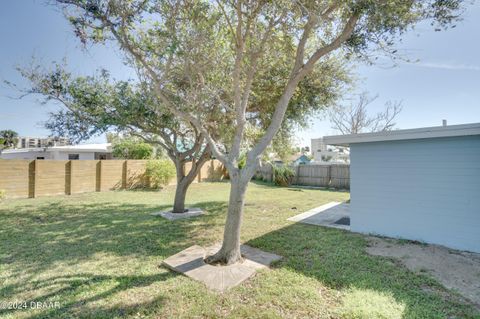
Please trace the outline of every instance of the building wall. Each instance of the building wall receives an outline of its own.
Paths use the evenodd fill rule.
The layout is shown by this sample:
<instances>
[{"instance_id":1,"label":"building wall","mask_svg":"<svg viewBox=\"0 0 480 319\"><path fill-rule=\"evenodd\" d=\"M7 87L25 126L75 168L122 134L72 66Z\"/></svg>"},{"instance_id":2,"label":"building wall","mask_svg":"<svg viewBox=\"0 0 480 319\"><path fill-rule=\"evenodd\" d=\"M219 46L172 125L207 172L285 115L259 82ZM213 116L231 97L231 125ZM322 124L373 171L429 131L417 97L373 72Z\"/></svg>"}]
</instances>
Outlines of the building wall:
<instances>
[{"instance_id":1,"label":"building wall","mask_svg":"<svg viewBox=\"0 0 480 319\"><path fill-rule=\"evenodd\" d=\"M311 139L311 153L313 157L313 161L317 163L342 163L349 164L349 154L346 148L336 147L325 144L323 138L319 138L315 139ZM330 160L324 160L322 157L328 158Z\"/></svg>"},{"instance_id":2,"label":"building wall","mask_svg":"<svg viewBox=\"0 0 480 319\"><path fill-rule=\"evenodd\" d=\"M439 244L458 249L480 252L480 136L469 136L465 137L437 138L403 141L363 143L351 145L351 231L377 234Z\"/></svg>"},{"instance_id":3,"label":"building wall","mask_svg":"<svg viewBox=\"0 0 480 319\"><path fill-rule=\"evenodd\" d=\"M38 157L44 157L44 159L63 160L69 160L68 157L69 154L79 154L79 160L95 160L95 152L75 151L76 150L64 151L49 151L45 152L42 148L38 150L32 150L24 152L4 153L0 154L0 159L19 159L34 160Z\"/></svg>"},{"instance_id":4,"label":"building wall","mask_svg":"<svg viewBox=\"0 0 480 319\"><path fill-rule=\"evenodd\" d=\"M319 139L311 139L311 153L315 162L320 162L321 160L321 153L327 150L322 138L317 138Z\"/></svg>"},{"instance_id":5,"label":"building wall","mask_svg":"<svg viewBox=\"0 0 480 319\"><path fill-rule=\"evenodd\" d=\"M30 160L34 160L38 158L36 157L43 157L46 159L52 159L52 157L51 153L43 151L43 149L40 149L37 151L18 152L12 153L6 153L4 152L0 154L0 159L9 159Z\"/></svg>"},{"instance_id":6,"label":"building wall","mask_svg":"<svg viewBox=\"0 0 480 319\"><path fill-rule=\"evenodd\" d=\"M79 160L95 160L95 152L83 152L72 150L68 150L70 151L56 151L52 152L53 154L53 159L60 160L69 160L69 154L79 154Z\"/></svg>"}]
</instances>

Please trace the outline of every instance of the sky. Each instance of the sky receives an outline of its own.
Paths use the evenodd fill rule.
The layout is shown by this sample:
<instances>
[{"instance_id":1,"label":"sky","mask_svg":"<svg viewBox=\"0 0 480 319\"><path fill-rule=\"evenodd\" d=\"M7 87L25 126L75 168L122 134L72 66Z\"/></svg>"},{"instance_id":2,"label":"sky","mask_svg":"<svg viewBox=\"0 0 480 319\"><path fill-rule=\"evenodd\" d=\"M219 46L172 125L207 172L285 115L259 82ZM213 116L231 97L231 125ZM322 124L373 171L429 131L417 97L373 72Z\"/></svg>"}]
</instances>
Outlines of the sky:
<instances>
[{"instance_id":1,"label":"sky","mask_svg":"<svg viewBox=\"0 0 480 319\"><path fill-rule=\"evenodd\" d=\"M379 65L368 66L360 63L354 67L358 79L354 93L360 93L366 91L379 97L369 106L369 112L375 113L383 109L386 102L390 100L403 101L403 109L396 121L397 127L402 129L441 125L442 119L446 119L449 124L458 124L480 122L480 3L479 0L468 6L461 22L457 23L457 27L448 31L436 32L427 24L421 24L413 31L408 33L397 46L400 52L416 63L401 62L395 67L391 61L382 60ZM85 75L90 74L101 68L107 68L116 79L136 78L132 70L123 64L121 55L115 47L94 46L82 48L72 29L60 11L40 0L22 0L4 2L0 14L0 81L8 80L24 88L26 84L15 69L16 66L29 65L33 56L36 62L47 66L66 57L69 68L74 74ZM0 129L13 129L23 136L47 136L51 133L43 127L42 123L48 119L48 113L57 109L57 105L42 105L38 97L29 96L18 100L19 92L4 84L0 84ZM297 132L297 143L302 146L310 145L310 139L338 133L331 126L325 115L321 115L311 120L311 126L307 129ZM100 136L87 142L104 142L106 137Z\"/></svg>"}]
</instances>

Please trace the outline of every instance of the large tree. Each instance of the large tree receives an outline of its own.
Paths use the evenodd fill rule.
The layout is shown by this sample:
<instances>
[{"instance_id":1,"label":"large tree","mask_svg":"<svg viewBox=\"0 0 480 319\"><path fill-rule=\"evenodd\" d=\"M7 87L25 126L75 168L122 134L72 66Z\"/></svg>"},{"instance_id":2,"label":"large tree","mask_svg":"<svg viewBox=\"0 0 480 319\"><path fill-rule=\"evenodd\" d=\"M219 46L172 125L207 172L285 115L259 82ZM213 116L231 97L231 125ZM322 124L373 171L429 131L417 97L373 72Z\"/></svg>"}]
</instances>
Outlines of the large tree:
<instances>
[{"instance_id":1,"label":"large tree","mask_svg":"<svg viewBox=\"0 0 480 319\"><path fill-rule=\"evenodd\" d=\"M28 88L16 88L24 94L40 94L46 98L41 102L55 101L64 107L50 114L50 119L43 124L56 136L67 136L74 142L82 141L114 129L135 137L140 138L153 145L161 147L175 164L177 172L177 183L173 208L174 213L184 212L186 193L202 166L211 156L209 146L191 123L187 124L175 117L166 109L158 106L158 101L147 82L114 81L105 70L91 76L74 76L69 72L66 64L55 64L54 69L47 69L33 63L28 67L17 67L18 72L31 84ZM308 125L307 119L334 103L340 96L345 86L350 84L349 70L340 60L332 59L321 68L314 71L309 78L301 83L297 92L291 102L293 106L287 113L279 133L275 138L270 149L274 153L282 155L286 145L291 145L292 134L297 129ZM275 66L255 89L257 108L267 107L282 90L276 82L276 75L282 66ZM248 148L262 130L252 126L245 136L244 148ZM259 122L264 123L269 119L263 114L258 115L264 119ZM190 169L185 171L186 163L191 163ZM177 90L183 86L176 84Z\"/></svg>"},{"instance_id":2,"label":"large tree","mask_svg":"<svg viewBox=\"0 0 480 319\"><path fill-rule=\"evenodd\" d=\"M394 55L393 45L397 37L421 20L431 19L437 28L446 27L457 19L462 0L352 0L344 1L316 0L294 1L289 0L267 1L250 0L218 1L92 0L57 0L64 8L81 41L110 39L116 42L140 74L151 81L156 96L171 113L189 122L206 137L213 153L229 170L231 189L223 242L220 250L206 261L232 263L240 260L240 232L246 188L259 163L261 155L281 128L283 120L298 87L316 68L321 68L335 52L365 57L379 49ZM272 103L256 103L255 88L274 65L288 65L288 72L278 74L276 83L282 90ZM186 95L172 94L171 88L177 79L168 76L172 64L184 70L185 80L195 89ZM208 106L217 110L214 117L205 116L204 108ZM204 63L194 65L190 62L198 55L203 55ZM246 164L240 168L241 149L246 150ZM253 128L262 128L253 140L248 133ZM223 67L223 73L216 72L218 66ZM209 100L217 103L202 103ZM208 68L214 65L213 71Z\"/></svg>"},{"instance_id":3,"label":"large tree","mask_svg":"<svg viewBox=\"0 0 480 319\"><path fill-rule=\"evenodd\" d=\"M18 69L22 76L29 81L30 85L28 89L21 89L24 94L39 94L44 97L43 103L50 101L58 102L62 108L58 111L51 113L49 120L44 123L46 128L58 136L67 136L74 142L79 142L109 131L113 129L142 139L148 143L162 148L175 165L177 180L173 209L174 213L185 213L185 199L188 188L198 174L201 168L211 157L211 153L202 134L194 127L177 120L168 110L161 111L157 106L158 101L152 92L147 83L134 83L127 81L113 81L105 70L93 76L81 76L75 77L65 69L65 65L57 64L54 69L48 70L38 66ZM191 164L187 170L187 163Z\"/></svg>"}]
</instances>

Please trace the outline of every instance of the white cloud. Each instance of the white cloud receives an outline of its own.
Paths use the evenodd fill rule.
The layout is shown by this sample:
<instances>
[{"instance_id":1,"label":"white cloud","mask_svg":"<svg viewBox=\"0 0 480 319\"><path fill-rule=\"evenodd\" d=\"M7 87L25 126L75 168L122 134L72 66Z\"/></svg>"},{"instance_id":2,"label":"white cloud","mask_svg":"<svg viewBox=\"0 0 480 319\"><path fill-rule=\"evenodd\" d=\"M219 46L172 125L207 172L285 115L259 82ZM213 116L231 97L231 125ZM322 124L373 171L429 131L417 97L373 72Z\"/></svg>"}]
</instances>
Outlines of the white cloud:
<instances>
[{"instance_id":1,"label":"white cloud","mask_svg":"<svg viewBox=\"0 0 480 319\"><path fill-rule=\"evenodd\" d=\"M465 64L447 63L441 63L423 62L419 62L412 65L427 68L441 69L448 70L456 70L475 71L480 71L480 66L474 65Z\"/></svg>"}]
</instances>

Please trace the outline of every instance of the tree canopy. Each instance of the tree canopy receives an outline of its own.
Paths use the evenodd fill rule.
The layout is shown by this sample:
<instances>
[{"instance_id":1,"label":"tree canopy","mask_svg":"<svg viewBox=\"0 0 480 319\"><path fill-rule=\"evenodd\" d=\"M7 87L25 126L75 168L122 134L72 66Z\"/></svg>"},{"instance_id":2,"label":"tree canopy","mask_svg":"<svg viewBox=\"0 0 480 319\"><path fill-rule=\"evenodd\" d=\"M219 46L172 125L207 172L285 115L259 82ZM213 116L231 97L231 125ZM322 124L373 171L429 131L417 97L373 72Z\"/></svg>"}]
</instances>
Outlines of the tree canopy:
<instances>
[{"instance_id":1,"label":"tree canopy","mask_svg":"<svg viewBox=\"0 0 480 319\"><path fill-rule=\"evenodd\" d=\"M114 144L113 151L115 157L133 159L142 159L151 158L153 151L151 145L158 146L162 148L175 165L177 178L174 212L184 212L185 198L188 187L197 175L202 166L211 156L209 147L205 142L203 134L187 123L178 120L169 112L158 107L158 101L152 91L148 82L116 81L110 78L108 72L103 71L91 76L79 76L75 77L67 71L64 65L57 64L53 70L47 70L37 66L30 68L19 68L20 74L30 82L30 88L22 90L27 94L39 94L44 97L43 102L54 101L60 104L63 108L56 112L50 114L50 118L44 125L56 135L69 136L75 143L100 134L115 130L133 137ZM189 170L184 170L187 162L191 163Z\"/></svg>"},{"instance_id":2,"label":"tree canopy","mask_svg":"<svg viewBox=\"0 0 480 319\"><path fill-rule=\"evenodd\" d=\"M127 159L150 159L154 156L154 151L152 145L132 139L124 139L114 144L112 148L112 154L114 158Z\"/></svg>"},{"instance_id":3,"label":"tree canopy","mask_svg":"<svg viewBox=\"0 0 480 319\"><path fill-rule=\"evenodd\" d=\"M300 84L317 70L327 70L336 57L370 59L380 52L395 56L395 41L417 23L427 19L439 30L450 26L458 19L462 9L462 0L352 0L342 1L318 0L292 1L288 0L268 1L247 0L225 1L189 0L179 1L131 0L56 0L64 10L82 43L114 40L119 45L127 60L137 71L139 75L149 81L160 106L194 127L205 137L214 155L227 167L231 180L231 193L222 249L207 261L232 263L240 259L240 231L246 188L258 165L262 154L282 127L286 114L296 108L294 103ZM273 76L273 85L278 85L279 93L266 103L262 103L264 97L273 92L265 91L257 96L264 80ZM245 166L238 167L243 154L246 154ZM328 99L328 90L321 95Z\"/></svg>"},{"instance_id":4,"label":"tree canopy","mask_svg":"<svg viewBox=\"0 0 480 319\"><path fill-rule=\"evenodd\" d=\"M256 1L218 2L200 1L145 1L57 0L65 8L76 33L84 44L90 40L97 42L113 39L126 51L128 59L143 75L151 80L162 105L176 115L195 124L207 137L217 157L222 158L227 154L230 159L238 158L244 137L248 139L249 127L263 127L263 131L253 142L259 146L251 149L251 158L258 157L280 128L284 114L297 108L287 106L295 97L296 87L316 69L328 65L330 54L340 48L347 54L366 57L379 50L391 54L395 53L394 40L419 21L429 18L437 29L446 28L459 18L462 0L403 1L399 0L301 1L282 1L268 2ZM276 77L274 84L283 89L274 101L287 100L280 109L276 103L262 103L263 94L255 96L254 91L266 75ZM218 112L202 112L207 108L215 108Z\"/></svg>"}]
</instances>

